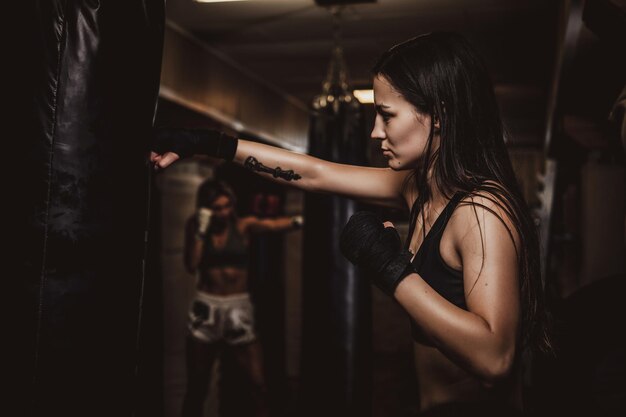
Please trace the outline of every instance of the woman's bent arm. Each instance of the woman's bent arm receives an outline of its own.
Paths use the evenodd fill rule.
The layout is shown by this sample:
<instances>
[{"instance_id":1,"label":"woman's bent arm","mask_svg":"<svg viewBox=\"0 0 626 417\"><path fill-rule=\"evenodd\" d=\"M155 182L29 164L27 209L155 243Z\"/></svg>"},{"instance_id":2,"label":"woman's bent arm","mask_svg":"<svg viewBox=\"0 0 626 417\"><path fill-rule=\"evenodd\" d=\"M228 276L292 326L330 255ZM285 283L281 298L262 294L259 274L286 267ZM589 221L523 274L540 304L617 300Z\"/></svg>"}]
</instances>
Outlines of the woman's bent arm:
<instances>
[{"instance_id":1,"label":"woman's bent arm","mask_svg":"<svg viewBox=\"0 0 626 417\"><path fill-rule=\"evenodd\" d=\"M417 274L411 274L400 283L394 294L397 300L406 310L417 324L439 350L460 366L487 384L491 384L507 376L512 368L515 356L520 322L520 297L518 281L518 267L516 247L520 247L514 226L500 210L503 221L485 209L466 205L456 210L448 225L452 227L456 248L461 257L466 301L469 310L463 310L442 297ZM480 198L478 202L498 211L488 200ZM507 228L512 232L515 242L511 238Z\"/></svg>"}]
</instances>

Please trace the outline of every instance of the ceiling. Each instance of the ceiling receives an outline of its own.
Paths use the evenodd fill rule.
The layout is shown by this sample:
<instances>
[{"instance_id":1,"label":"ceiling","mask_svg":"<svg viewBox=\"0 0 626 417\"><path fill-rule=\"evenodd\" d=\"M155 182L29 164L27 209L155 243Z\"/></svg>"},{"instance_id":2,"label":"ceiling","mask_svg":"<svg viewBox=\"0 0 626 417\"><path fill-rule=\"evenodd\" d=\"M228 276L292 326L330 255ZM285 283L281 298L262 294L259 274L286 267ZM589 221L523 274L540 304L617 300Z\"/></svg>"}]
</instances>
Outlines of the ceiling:
<instances>
[{"instance_id":1,"label":"ceiling","mask_svg":"<svg viewBox=\"0 0 626 417\"><path fill-rule=\"evenodd\" d=\"M538 144L543 136L547 93L553 71L557 26L557 2L550 0L380 0L376 2L345 6L341 13L341 37L349 72L349 83L356 88L371 87L370 68L378 56L392 45L419 34L436 30L453 30L463 33L476 45L487 61L503 113L518 145ZM313 0L256 0L203 4L188 0L168 0L166 4L167 19L182 27L287 94L307 105L321 89L333 44L333 19L329 9L317 6Z\"/></svg>"}]
</instances>

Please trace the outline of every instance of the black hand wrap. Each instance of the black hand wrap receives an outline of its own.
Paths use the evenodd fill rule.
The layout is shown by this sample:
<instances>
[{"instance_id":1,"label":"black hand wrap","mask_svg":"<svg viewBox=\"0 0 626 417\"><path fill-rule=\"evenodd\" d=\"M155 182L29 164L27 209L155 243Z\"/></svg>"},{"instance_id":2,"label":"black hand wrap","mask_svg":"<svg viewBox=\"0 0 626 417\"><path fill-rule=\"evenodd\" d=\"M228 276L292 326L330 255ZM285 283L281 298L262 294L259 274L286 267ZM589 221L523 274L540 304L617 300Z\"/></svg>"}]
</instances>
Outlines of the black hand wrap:
<instances>
[{"instance_id":1,"label":"black hand wrap","mask_svg":"<svg viewBox=\"0 0 626 417\"><path fill-rule=\"evenodd\" d=\"M393 296L397 286L407 275L415 271L411 263L412 253L402 248L402 243L396 230L392 227L385 228L381 219L372 212L361 211L352 215L350 219L342 231L340 238L340 247L343 255L364 272L370 276L374 284L388 295Z\"/></svg>"},{"instance_id":2,"label":"black hand wrap","mask_svg":"<svg viewBox=\"0 0 626 417\"><path fill-rule=\"evenodd\" d=\"M152 150L160 154L171 152L178 154L181 159L197 154L201 154L223 159L230 161L234 158L238 143L238 139L216 130L200 129L155 128L153 132Z\"/></svg>"}]
</instances>

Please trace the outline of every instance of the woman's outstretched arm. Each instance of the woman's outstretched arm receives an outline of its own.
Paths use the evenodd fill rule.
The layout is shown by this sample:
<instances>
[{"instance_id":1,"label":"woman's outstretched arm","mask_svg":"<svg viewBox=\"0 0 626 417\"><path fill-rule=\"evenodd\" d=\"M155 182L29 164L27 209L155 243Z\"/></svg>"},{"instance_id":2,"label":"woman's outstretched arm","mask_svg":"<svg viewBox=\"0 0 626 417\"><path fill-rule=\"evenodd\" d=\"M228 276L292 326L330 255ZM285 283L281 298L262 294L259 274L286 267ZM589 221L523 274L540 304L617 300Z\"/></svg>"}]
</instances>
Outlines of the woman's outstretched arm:
<instances>
[{"instance_id":1,"label":"woman's outstretched arm","mask_svg":"<svg viewBox=\"0 0 626 417\"><path fill-rule=\"evenodd\" d=\"M297 230L301 228L303 224L303 220L302 216L284 216L273 218L259 218L255 216L249 216L241 219L240 222L245 233L280 232L295 230Z\"/></svg>"},{"instance_id":2,"label":"woman's outstretched arm","mask_svg":"<svg viewBox=\"0 0 626 417\"><path fill-rule=\"evenodd\" d=\"M376 168L357 166L335 163L310 156L251 141L239 139L233 161L270 180L299 188L308 191L337 194L375 204L406 208L406 201L403 195L404 181L410 171L395 171L390 168ZM151 160L158 168L164 168L180 158L175 152L151 152Z\"/></svg>"},{"instance_id":3,"label":"woman's outstretched arm","mask_svg":"<svg viewBox=\"0 0 626 417\"><path fill-rule=\"evenodd\" d=\"M309 191L336 194L380 204L391 204L397 206L406 204L402 199L402 183L408 172L393 171L389 168L375 168L335 163L310 156L250 141L240 140L234 161L244 166L249 158L253 158L266 168L251 168L256 172L269 179L291 185ZM281 177L276 178L274 173L277 168L284 171L293 171L300 179L287 180Z\"/></svg>"}]
</instances>

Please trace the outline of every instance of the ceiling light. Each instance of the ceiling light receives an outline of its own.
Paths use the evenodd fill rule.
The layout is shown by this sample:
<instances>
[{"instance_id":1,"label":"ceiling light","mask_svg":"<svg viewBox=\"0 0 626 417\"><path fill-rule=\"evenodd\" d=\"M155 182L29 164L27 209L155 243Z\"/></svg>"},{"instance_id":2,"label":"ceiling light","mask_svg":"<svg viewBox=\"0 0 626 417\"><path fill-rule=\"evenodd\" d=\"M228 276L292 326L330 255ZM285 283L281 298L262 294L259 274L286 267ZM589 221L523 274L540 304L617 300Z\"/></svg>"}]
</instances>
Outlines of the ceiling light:
<instances>
[{"instance_id":1,"label":"ceiling light","mask_svg":"<svg viewBox=\"0 0 626 417\"><path fill-rule=\"evenodd\" d=\"M226 2L243 1L248 1L246 0L194 0L195 2L202 3L209 3Z\"/></svg>"},{"instance_id":2,"label":"ceiling light","mask_svg":"<svg viewBox=\"0 0 626 417\"><path fill-rule=\"evenodd\" d=\"M359 102L363 104L374 103L374 93L372 89L367 89L363 90L354 90L353 93Z\"/></svg>"},{"instance_id":3,"label":"ceiling light","mask_svg":"<svg viewBox=\"0 0 626 417\"><path fill-rule=\"evenodd\" d=\"M315 3L320 6L344 6L349 4L360 3L374 3L378 1L376 0L315 0Z\"/></svg>"}]
</instances>

